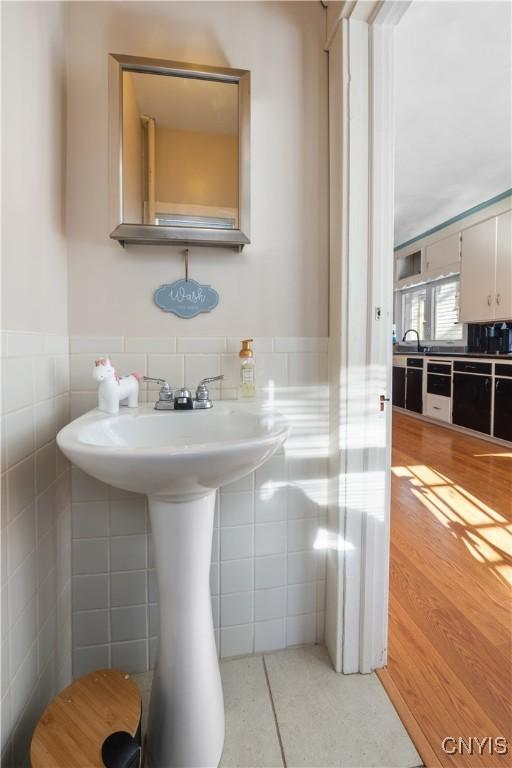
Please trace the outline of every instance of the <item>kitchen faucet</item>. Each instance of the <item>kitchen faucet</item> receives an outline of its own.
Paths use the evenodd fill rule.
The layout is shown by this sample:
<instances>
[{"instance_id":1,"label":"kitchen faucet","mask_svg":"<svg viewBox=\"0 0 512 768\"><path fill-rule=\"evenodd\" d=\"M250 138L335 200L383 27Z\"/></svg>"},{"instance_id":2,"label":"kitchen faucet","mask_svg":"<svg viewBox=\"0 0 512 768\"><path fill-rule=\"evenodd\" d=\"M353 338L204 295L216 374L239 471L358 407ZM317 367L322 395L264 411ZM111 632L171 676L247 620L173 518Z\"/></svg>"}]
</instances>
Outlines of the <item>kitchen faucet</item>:
<instances>
[{"instance_id":1,"label":"kitchen faucet","mask_svg":"<svg viewBox=\"0 0 512 768\"><path fill-rule=\"evenodd\" d=\"M406 340L407 335L411 332L415 333L417 337L417 353L419 354L423 351L420 345L420 339L419 334L417 330L413 328L406 330L403 336L402 341L405 342Z\"/></svg>"}]
</instances>

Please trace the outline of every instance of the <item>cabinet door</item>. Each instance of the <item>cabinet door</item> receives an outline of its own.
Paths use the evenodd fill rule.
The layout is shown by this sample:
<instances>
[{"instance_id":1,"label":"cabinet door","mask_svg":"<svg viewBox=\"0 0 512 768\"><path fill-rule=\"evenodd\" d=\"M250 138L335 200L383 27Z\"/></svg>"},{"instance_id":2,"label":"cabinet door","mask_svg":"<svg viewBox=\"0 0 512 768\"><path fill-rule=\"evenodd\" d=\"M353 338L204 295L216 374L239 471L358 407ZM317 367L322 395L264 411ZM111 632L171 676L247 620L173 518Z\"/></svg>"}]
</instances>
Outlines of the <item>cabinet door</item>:
<instances>
[{"instance_id":1,"label":"cabinet door","mask_svg":"<svg viewBox=\"0 0 512 768\"><path fill-rule=\"evenodd\" d=\"M466 427L483 433L490 434L491 426L491 403L492 389L491 384L492 380L490 376L460 373L453 373L453 389L452 422L457 425Z\"/></svg>"},{"instance_id":2,"label":"cabinet door","mask_svg":"<svg viewBox=\"0 0 512 768\"><path fill-rule=\"evenodd\" d=\"M497 238L496 261L496 274L495 319L508 320L512 315L512 210L497 217Z\"/></svg>"},{"instance_id":3,"label":"cabinet door","mask_svg":"<svg viewBox=\"0 0 512 768\"><path fill-rule=\"evenodd\" d=\"M459 241L459 232L436 242L426 247L425 252L425 260L424 269L426 278L431 279L459 272L460 268Z\"/></svg>"},{"instance_id":4,"label":"cabinet door","mask_svg":"<svg viewBox=\"0 0 512 768\"><path fill-rule=\"evenodd\" d=\"M392 395L392 401L393 405L403 408L405 407L405 377L406 371L405 367L393 366Z\"/></svg>"},{"instance_id":5,"label":"cabinet door","mask_svg":"<svg viewBox=\"0 0 512 768\"><path fill-rule=\"evenodd\" d=\"M406 385L406 409L420 413L422 413L423 407L422 387L423 383L423 374L422 370L407 368Z\"/></svg>"},{"instance_id":6,"label":"cabinet door","mask_svg":"<svg viewBox=\"0 0 512 768\"><path fill-rule=\"evenodd\" d=\"M494 424L494 436L505 440L512 441L512 379L502 378L495 378Z\"/></svg>"},{"instance_id":7,"label":"cabinet door","mask_svg":"<svg viewBox=\"0 0 512 768\"><path fill-rule=\"evenodd\" d=\"M472 322L485 321L494 319L495 301L495 268L496 246L496 216L462 231L461 287L460 299L461 319L464 322Z\"/></svg>"}]
</instances>

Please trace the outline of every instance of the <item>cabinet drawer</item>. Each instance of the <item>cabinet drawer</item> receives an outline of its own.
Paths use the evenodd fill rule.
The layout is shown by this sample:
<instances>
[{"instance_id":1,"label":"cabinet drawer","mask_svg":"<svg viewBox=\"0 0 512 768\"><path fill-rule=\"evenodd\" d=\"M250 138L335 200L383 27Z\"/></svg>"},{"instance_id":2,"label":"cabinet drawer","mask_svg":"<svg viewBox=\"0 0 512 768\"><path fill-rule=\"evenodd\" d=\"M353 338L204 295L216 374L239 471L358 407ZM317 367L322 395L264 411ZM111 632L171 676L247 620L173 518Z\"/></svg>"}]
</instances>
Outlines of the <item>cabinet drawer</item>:
<instances>
[{"instance_id":1,"label":"cabinet drawer","mask_svg":"<svg viewBox=\"0 0 512 768\"><path fill-rule=\"evenodd\" d=\"M423 368L423 358L407 358L407 367L422 368Z\"/></svg>"},{"instance_id":2,"label":"cabinet drawer","mask_svg":"<svg viewBox=\"0 0 512 768\"><path fill-rule=\"evenodd\" d=\"M496 376L512 377L512 364L496 364L495 368L495 372Z\"/></svg>"},{"instance_id":3,"label":"cabinet drawer","mask_svg":"<svg viewBox=\"0 0 512 768\"><path fill-rule=\"evenodd\" d=\"M492 363L465 361L454 361L453 366L455 371L471 373L491 374L492 370Z\"/></svg>"},{"instance_id":4,"label":"cabinet drawer","mask_svg":"<svg viewBox=\"0 0 512 768\"><path fill-rule=\"evenodd\" d=\"M427 393L425 402L424 415L450 424L451 418L450 410L451 402L450 398Z\"/></svg>"},{"instance_id":5,"label":"cabinet drawer","mask_svg":"<svg viewBox=\"0 0 512 768\"><path fill-rule=\"evenodd\" d=\"M451 377L449 376L428 373L427 378L427 393L440 396L447 398L451 397Z\"/></svg>"},{"instance_id":6,"label":"cabinet drawer","mask_svg":"<svg viewBox=\"0 0 512 768\"><path fill-rule=\"evenodd\" d=\"M451 363L434 363L429 361L427 364L428 373L433 373L444 374L450 376L451 374Z\"/></svg>"}]
</instances>

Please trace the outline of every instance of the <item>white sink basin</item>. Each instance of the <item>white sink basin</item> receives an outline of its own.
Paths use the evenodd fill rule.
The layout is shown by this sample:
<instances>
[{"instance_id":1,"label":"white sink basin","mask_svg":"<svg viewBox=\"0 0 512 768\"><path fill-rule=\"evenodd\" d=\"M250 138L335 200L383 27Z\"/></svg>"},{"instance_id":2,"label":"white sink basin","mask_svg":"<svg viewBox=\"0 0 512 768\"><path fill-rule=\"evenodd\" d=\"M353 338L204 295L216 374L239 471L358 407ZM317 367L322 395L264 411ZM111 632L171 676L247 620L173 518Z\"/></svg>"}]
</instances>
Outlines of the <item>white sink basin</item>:
<instances>
[{"instance_id":1,"label":"white sink basin","mask_svg":"<svg viewBox=\"0 0 512 768\"><path fill-rule=\"evenodd\" d=\"M160 640L159 657L153 680L148 727L149 765L153 768L215 768L221 759L224 737L223 698L212 619L209 577L216 489L222 485L239 479L265 462L282 444L287 436L287 424L280 414L257 405L223 401L210 410L184 411L154 411L152 406L124 409L114 416L94 410L77 419L61 430L57 437L58 446L74 464L95 478L122 489L146 494L148 498L160 599Z\"/></svg>"},{"instance_id":2,"label":"white sink basin","mask_svg":"<svg viewBox=\"0 0 512 768\"><path fill-rule=\"evenodd\" d=\"M283 442L287 434L287 427L281 415L254 405L247 406L237 402L222 401L209 410L156 412L150 405L132 409L121 409L120 414L114 416L94 410L77 419L63 429L58 436L58 445L71 461L89 474L109 484L126 490L173 499L204 495L222 485L240 478L249 473L268 459Z\"/></svg>"}]
</instances>

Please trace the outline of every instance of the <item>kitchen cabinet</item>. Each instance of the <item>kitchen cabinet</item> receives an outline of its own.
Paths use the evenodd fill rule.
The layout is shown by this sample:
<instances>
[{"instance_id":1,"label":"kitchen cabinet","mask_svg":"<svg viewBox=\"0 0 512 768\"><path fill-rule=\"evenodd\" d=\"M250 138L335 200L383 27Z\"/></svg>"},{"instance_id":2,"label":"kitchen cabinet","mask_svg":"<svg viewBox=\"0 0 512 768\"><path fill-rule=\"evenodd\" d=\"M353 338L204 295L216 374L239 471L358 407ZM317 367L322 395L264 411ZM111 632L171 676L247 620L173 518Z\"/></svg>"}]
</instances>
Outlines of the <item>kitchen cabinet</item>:
<instances>
[{"instance_id":1,"label":"kitchen cabinet","mask_svg":"<svg viewBox=\"0 0 512 768\"><path fill-rule=\"evenodd\" d=\"M448 399L451 397L451 377L448 375L439 375L429 372L427 375L427 393L444 397Z\"/></svg>"},{"instance_id":2,"label":"kitchen cabinet","mask_svg":"<svg viewBox=\"0 0 512 768\"><path fill-rule=\"evenodd\" d=\"M497 217L496 274L495 313L494 318L497 320L509 320L512 316L512 210L502 214Z\"/></svg>"},{"instance_id":3,"label":"kitchen cabinet","mask_svg":"<svg viewBox=\"0 0 512 768\"><path fill-rule=\"evenodd\" d=\"M453 381L452 423L487 434L491 433L491 416L492 380L490 376L484 375L454 372Z\"/></svg>"},{"instance_id":4,"label":"kitchen cabinet","mask_svg":"<svg viewBox=\"0 0 512 768\"><path fill-rule=\"evenodd\" d=\"M448 423L450 423L450 407L451 401L449 397L441 396L428 393L426 395L424 410L424 415L434 419Z\"/></svg>"},{"instance_id":5,"label":"kitchen cabinet","mask_svg":"<svg viewBox=\"0 0 512 768\"><path fill-rule=\"evenodd\" d=\"M486 321L494 319L495 303L496 268L496 216L466 229L462 232L461 253L460 315L463 322L473 322Z\"/></svg>"},{"instance_id":6,"label":"kitchen cabinet","mask_svg":"<svg viewBox=\"0 0 512 768\"><path fill-rule=\"evenodd\" d=\"M454 360L453 365L453 370L457 372L474 373L492 375L492 363L488 362L484 362L481 360Z\"/></svg>"},{"instance_id":7,"label":"kitchen cabinet","mask_svg":"<svg viewBox=\"0 0 512 768\"><path fill-rule=\"evenodd\" d=\"M404 367L393 366L392 391L392 402L394 406L405 408L405 392L406 372L406 368Z\"/></svg>"},{"instance_id":8,"label":"kitchen cabinet","mask_svg":"<svg viewBox=\"0 0 512 768\"><path fill-rule=\"evenodd\" d=\"M415 247L409 248L395 253L395 273L394 278L395 286L399 288L404 288L408 286L414 285L422 281L422 272L423 250Z\"/></svg>"},{"instance_id":9,"label":"kitchen cabinet","mask_svg":"<svg viewBox=\"0 0 512 768\"><path fill-rule=\"evenodd\" d=\"M495 390L494 407L494 427L493 432L495 437L506 440L512 441L512 378L504 378L496 377L494 386Z\"/></svg>"},{"instance_id":10,"label":"kitchen cabinet","mask_svg":"<svg viewBox=\"0 0 512 768\"><path fill-rule=\"evenodd\" d=\"M508 320L512 315L512 211L508 211L464 230L462 235L461 286L461 320L465 322L477 322L501 320Z\"/></svg>"},{"instance_id":11,"label":"kitchen cabinet","mask_svg":"<svg viewBox=\"0 0 512 768\"><path fill-rule=\"evenodd\" d=\"M443 356L442 358L393 354L393 405L441 422L455 425L488 435L512 444L512 359L483 356Z\"/></svg>"},{"instance_id":12,"label":"kitchen cabinet","mask_svg":"<svg viewBox=\"0 0 512 768\"><path fill-rule=\"evenodd\" d=\"M446 362L434 362L427 359L427 379L423 413L431 418L448 423L450 423L451 417L452 365Z\"/></svg>"},{"instance_id":13,"label":"kitchen cabinet","mask_svg":"<svg viewBox=\"0 0 512 768\"><path fill-rule=\"evenodd\" d=\"M460 235L457 231L456 233L431 244L425 247L424 272L425 280L429 280L460 272Z\"/></svg>"},{"instance_id":14,"label":"kitchen cabinet","mask_svg":"<svg viewBox=\"0 0 512 768\"><path fill-rule=\"evenodd\" d=\"M423 410L423 396L422 392L423 388L423 371L416 368L407 368L406 385L406 393L405 406L407 410L414 411L421 414Z\"/></svg>"}]
</instances>

